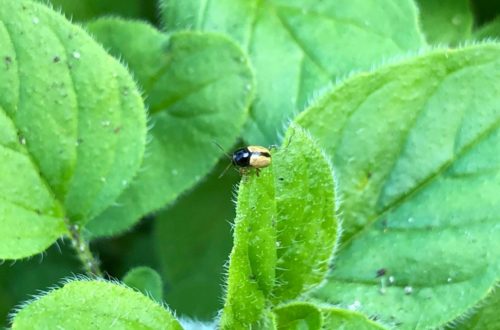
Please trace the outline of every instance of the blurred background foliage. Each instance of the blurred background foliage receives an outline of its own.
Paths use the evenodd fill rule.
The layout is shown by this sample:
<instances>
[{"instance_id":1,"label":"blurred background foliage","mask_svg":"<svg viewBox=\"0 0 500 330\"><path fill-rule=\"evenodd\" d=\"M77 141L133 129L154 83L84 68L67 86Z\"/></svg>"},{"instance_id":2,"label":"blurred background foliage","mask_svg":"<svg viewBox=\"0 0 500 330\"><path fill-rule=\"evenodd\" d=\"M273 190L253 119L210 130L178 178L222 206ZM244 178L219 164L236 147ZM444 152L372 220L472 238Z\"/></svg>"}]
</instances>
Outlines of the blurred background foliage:
<instances>
[{"instance_id":1,"label":"blurred background foliage","mask_svg":"<svg viewBox=\"0 0 500 330\"><path fill-rule=\"evenodd\" d=\"M102 261L102 268L110 278L121 279L130 268L138 266L148 266L160 272L164 282L165 302L180 315L184 315L204 320L212 318L221 306L223 290L224 266L230 251L232 238L230 223L234 216L233 192L240 175L231 170L221 179L217 178L228 162L227 158L222 160L209 176L163 211L148 216L129 232L120 236L93 242L92 248ZM80 266L67 242L60 242L41 255L14 263L6 262L0 266L0 326L7 324L7 315L17 304L65 279L82 273ZM160 28L159 13L156 0L51 0L52 5L74 21L82 23L103 16L114 16L147 21ZM457 11L461 11L459 19L450 12L451 26L456 25L451 38L453 45L469 39L471 35L482 36L481 32L491 22L500 20L500 1L482 0L456 1ZM429 31L437 24L432 16L437 10L433 0L417 0L421 7L423 29L430 44L443 42ZM500 30L490 28L488 36L495 33L500 37Z\"/></svg>"}]
</instances>

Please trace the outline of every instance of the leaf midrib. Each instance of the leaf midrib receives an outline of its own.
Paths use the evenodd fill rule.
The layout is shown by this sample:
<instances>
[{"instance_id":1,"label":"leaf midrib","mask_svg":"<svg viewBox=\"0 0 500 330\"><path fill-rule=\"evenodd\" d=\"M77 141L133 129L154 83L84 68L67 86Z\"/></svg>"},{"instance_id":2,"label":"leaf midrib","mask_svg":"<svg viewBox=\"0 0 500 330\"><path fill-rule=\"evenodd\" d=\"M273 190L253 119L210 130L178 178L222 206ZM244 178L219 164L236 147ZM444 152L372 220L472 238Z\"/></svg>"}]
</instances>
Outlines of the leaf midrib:
<instances>
[{"instance_id":1,"label":"leaf midrib","mask_svg":"<svg viewBox=\"0 0 500 330\"><path fill-rule=\"evenodd\" d=\"M60 219L63 220L65 217L65 209L52 188L42 173L41 173L39 165L36 161L32 156L26 144L23 148L26 150L25 155L33 166L33 168L37 170L37 174L42 184L51 197L56 204L57 208L63 212ZM3 19L0 19L0 24L2 24L5 30L13 49L16 61L20 60L19 59L16 45L13 40L11 32L5 23ZM21 96L21 77L19 69L19 65L15 65L16 73L18 80L18 98L16 104L19 105ZM15 120L2 108L4 112L6 118L9 118L13 126L17 129L18 127Z\"/></svg>"},{"instance_id":2,"label":"leaf midrib","mask_svg":"<svg viewBox=\"0 0 500 330\"><path fill-rule=\"evenodd\" d=\"M409 286L415 289L422 289L442 287L470 282L473 283L476 278L477 280L479 274L484 274L488 272L485 269L484 271L475 273L476 276L464 277L457 280L454 279L452 282L445 281L441 283L430 284L428 283L419 285L419 284L410 283L410 281L403 283L396 283L386 284L385 289L396 288L404 288ZM374 280L368 280L356 279L341 277L333 276L329 278L336 282L368 286L381 286L381 278L378 279L378 281Z\"/></svg>"}]
</instances>

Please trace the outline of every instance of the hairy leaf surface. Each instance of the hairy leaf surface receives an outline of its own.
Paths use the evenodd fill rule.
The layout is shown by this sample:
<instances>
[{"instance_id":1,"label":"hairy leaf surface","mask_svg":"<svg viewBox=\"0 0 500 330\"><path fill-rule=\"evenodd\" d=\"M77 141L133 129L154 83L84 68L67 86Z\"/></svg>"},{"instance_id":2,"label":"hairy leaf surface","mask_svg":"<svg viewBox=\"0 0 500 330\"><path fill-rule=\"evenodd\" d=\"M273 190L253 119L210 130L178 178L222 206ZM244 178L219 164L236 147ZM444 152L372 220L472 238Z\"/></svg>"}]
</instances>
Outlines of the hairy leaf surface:
<instances>
[{"instance_id":1,"label":"hairy leaf surface","mask_svg":"<svg viewBox=\"0 0 500 330\"><path fill-rule=\"evenodd\" d=\"M237 213L235 223L234 246L230 258L227 296L223 311L221 322L223 328L261 326L271 321L268 316L270 308L301 295L322 282L327 274L329 263L335 250L338 233L338 223L335 212L335 196L332 170L325 156L304 130L292 126L286 135L284 144L278 151L273 153L273 163L270 168L263 168L258 177L253 170L243 176L238 195Z\"/></svg>"},{"instance_id":2,"label":"hairy leaf surface","mask_svg":"<svg viewBox=\"0 0 500 330\"><path fill-rule=\"evenodd\" d=\"M383 68L368 74L360 74L342 83L298 118L297 122L309 130L329 154L336 170L344 218L344 244L327 285L316 293L318 297L343 306L357 305L362 312L381 317L383 321L402 323L404 328L436 327L456 318L484 297L497 279L500 269L500 217L500 111L499 105L500 85L500 46L496 44L483 44L455 50L439 50Z\"/></svg>"},{"instance_id":3,"label":"hairy leaf surface","mask_svg":"<svg viewBox=\"0 0 500 330\"><path fill-rule=\"evenodd\" d=\"M0 235L0 259L15 259L32 255L44 250L66 231L65 222L85 224L114 202L135 174L143 158L146 130L144 106L135 84L125 68L110 56L82 30L44 6L30 1L13 1L1 0L0 5Z\"/></svg>"},{"instance_id":4,"label":"hairy leaf surface","mask_svg":"<svg viewBox=\"0 0 500 330\"><path fill-rule=\"evenodd\" d=\"M41 329L152 329L181 330L182 328L169 311L140 293L124 286L102 281L74 281L68 283L61 288L54 290L23 307L13 318L12 329L33 329L33 325Z\"/></svg>"}]
</instances>

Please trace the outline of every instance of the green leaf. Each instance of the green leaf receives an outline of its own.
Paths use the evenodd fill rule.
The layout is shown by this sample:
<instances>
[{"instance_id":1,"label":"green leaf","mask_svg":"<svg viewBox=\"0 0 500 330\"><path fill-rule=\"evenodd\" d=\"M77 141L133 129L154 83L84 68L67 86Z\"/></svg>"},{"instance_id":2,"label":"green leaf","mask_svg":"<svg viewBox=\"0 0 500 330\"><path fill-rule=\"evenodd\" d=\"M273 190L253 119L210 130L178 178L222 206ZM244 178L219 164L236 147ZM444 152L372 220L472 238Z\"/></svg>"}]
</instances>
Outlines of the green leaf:
<instances>
[{"instance_id":1,"label":"green leaf","mask_svg":"<svg viewBox=\"0 0 500 330\"><path fill-rule=\"evenodd\" d=\"M221 329L245 328L256 326L262 317L275 282L275 271L277 255L276 250L276 211L275 188L272 171L266 169L260 172L260 176L254 175L248 175L243 178L238 191L238 201L234 226L234 245L230 257L227 285L227 294L221 320Z\"/></svg>"},{"instance_id":2,"label":"green leaf","mask_svg":"<svg viewBox=\"0 0 500 330\"><path fill-rule=\"evenodd\" d=\"M190 193L180 197L175 204L155 216L155 245L161 265L161 273L167 285L165 299L169 306L177 312L197 319L210 320L222 306L222 287L224 270L224 265L231 250L231 241L230 221L234 218L233 187L238 176L235 170L227 172L223 178L217 178L228 164L228 160L224 158L211 174Z\"/></svg>"},{"instance_id":3,"label":"green leaf","mask_svg":"<svg viewBox=\"0 0 500 330\"><path fill-rule=\"evenodd\" d=\"M490 38L496 38L496 39L500 38L500 17L498 17L498 18L482 26L482 27L475 31L473 35L474 39L478 40Z\"/></svg>"},{"instance_id":4,"label":"green leaf","mask_svg":"<svg viewBox=\"0 0 500 330\"><path fill-rule=\"evenodd\" d=\"M314 93L329 83L342 77L354 70L364 70L389 57L421 48L424 43L417 24L416 8L412 0L393 1L389 0L352 0L334 1L276 0L268 1L226 0L201 1L197 0L162 0L163 8L162 15L166 31L189 29L223 32L237 40L248 52L256 72L257 82L257 97L251 109L250 119L244 133L245 140L262 145L275 143L282 124L292 115L302 110Z\"/></svg>"},{"instance_id":5,"label":"green leaf","mask_svg":"<svg viewBox=\"0 0 500 330\"><path fill-rule=\"evenodd\" d=\"M331 307L325 307L321 309L323 317L323 325L324 329L337 329L341 330L345 329L366 330L382 330L387 328L371 320L363 314L349 310Z\"/></svg>"},{"instance_id":6,"label":"green leaf","mask_svg":"<svg viewBox=\"0 0 500 330\"><path fill-rule=\"evenodd\" d=\"M439 1L431 0L416 0L420 9L420 14L422 27L429 43L434 44L450 44L454 45L469 38L471 34L473 22L473 15L468 0L444 0Z\"/></svg>"},{"instance_id":7,"label":"green leaf","mask_svg":"<svg viewBox=\"0 0 500 330\"><path fill-rule=\"evenodd\" d=\"M143 156L146 131L145 113L141 98L133 81L123 66L109 56L86 33L46 7L30 1L2 1L0 8L0 156L0 245L0 259L14 259L26 257L43 251L59 237L67 232L65 222L85 223L112 204L138 169Z\"/></svg>"},{"instance_id":8,"label":"green leaf","mask_svg":"<svg viewBox=\"0 0 500 330\"><path fill-rule=\"evenodd\" d=\"M277 329L283 330L286 329L293 329L316 330L322 329L323 323L321 312L315 305L303 302L294 302L278 307L273 310L276 316ZM326 329L341 329L339 328L325 328Z\"/></svg>"},{"instance_id":9,"label":"green leaf","mask_svg":"<svg viewBox=\"0 0 500 330\"><path fill-rule=\"evenodd\" d=\"M303 130L292 126L285 137L283 147L275 154L273 167L275 178L278 220L276 226L278 234L277 239L278 244L277 257L276 286L273 291L273 302L280 302L295 298L301 294L315 287L325 279L339 236L339 226L335 212L335 189L332 171L331 167L322 151Z\"/></svg>"},{"instance_id":10,"label":"green leaf","mask_svg":"<svg viewBox=\"0 0 500 330\"><path fill-rule=\"evenodd\" d=\"M273 163L271 167L263 169L258 177L252 172L245 175L240 185L235 223L234 246L230 258L227 296L221 320L222 328L246 327L255 326L265 321L265 308L295 298L321 283L324 279L336 244L338 231L335 213L334 183L332 171L324 155L318 147L302 129L291 127L288 132L281 149L273 154Z\"/></svg>"},{"instance_id":11,"label":"green leaf","mask_svg":"<svg viewBox=\"0 0 500 330\"><path fill-rule=\"evenodd\" d=\"M499 105L500 85L500 46L496 44L483 44L455 50L439 50L348 79L297 118L297 122L311 132L330 156L335 168L342 203L344 242L327 285L317 292L316 296L342 306L356 305L368 315L379 315L383 321L404 322L405 327L416 328L436 327L456 318L485 296L499 274L500 246L499 236L500 188L500 111Z\"/></svg>"},{"instance_id":12,"label":"green leaf","mask_svg":"<svg viewBox=\"0 0 500 330\"><path fill-rule=\"evenodd\" d=\"M466 321L460 321L460 320L453 322L457 325L452 329L461 330L467 330L496 329L500 329L500 315L498 312L500 309L500 290L493 288L488 296L485 300L480 302L473 310L472 315L468 315Z\"/></svg>"},{"instance_id":13,"label":"green leaf","mask_svg":"<svg viewBox=\"0 0 500 330\"><path fill-rule=\"evenodd\" d=\"M56 329L60 328L75 329L183 329L180 325L168 311L142 294L123 286L103 281L75 281L65 284L62 288L54 290L34 301L28 303L14 316L12 329L33 329L33 324L42 329Z\"/></svg>"},{"instance_id":14,"label":"green leaf","mask_svg":"<svg viewBox=\"0 0 500 330\"><path fill-rule=\"evenodd\" d=\"M87 27L112 53L127 63L145 92L151 115L151 142L141 170L136 179L118 200L118 205L109 209L87 227L95 235L111 235L128 228L141 217L166 205L205 176L216 163L222 153L213 142L217 141L226 150L237 140L244 123L252 96L253 76L242 50L226 37L215 34L188 32L177 33L170 36L164 35L147 24L106 18L92 23Z\"/></svg>"},{"instance_id":15,"label":"green leaf","mask_svg":"<svg viewBox=\"0 0 500 330\"><path fill-rule=\"evenodd\" d=\"M149 267L137 267L130 270L123 278L123 282L128 286L137 290L150 297L158 302L163 302L163 283L161 278L159 274L153 269Z\"/></svg>"}]
</instances>

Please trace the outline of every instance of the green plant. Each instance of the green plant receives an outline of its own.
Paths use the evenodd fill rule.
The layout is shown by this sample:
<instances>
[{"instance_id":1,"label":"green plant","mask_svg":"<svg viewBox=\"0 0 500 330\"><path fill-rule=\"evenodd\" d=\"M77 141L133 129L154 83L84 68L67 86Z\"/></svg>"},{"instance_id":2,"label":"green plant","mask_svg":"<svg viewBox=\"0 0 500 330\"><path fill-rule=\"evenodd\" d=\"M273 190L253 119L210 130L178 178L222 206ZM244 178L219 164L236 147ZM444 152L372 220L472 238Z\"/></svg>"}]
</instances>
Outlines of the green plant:
<instances>
[{"instance_id":1,"label":"green plant","mask_svg":"<svg viewBox=\"0 0 500 330\"><path fill-rule=\"evenodd\" d=\"M474 28L475 16L468 1L305 1L187 0L131 1L52 1L53 5L82 24L71 23L49 5L27 0L0 0L0 259L19 263L0 265L0 312L13 311L7 325L17 329L111 329L188 329L202 326L188 317L201 318L207 327L227 329L431 329L448 326L460 329L500 329L498 280L500 272L500 45L492 39L498 36L498 19ZM216 179L228 162L214 142L229 150L237 143L272 145L272 165L259 171ZM150 8L159 6L161 27L156 27ZM235 211L231 203L232 187L238 179ZM26 295L62 284L31 299ZM153 24L124 18L151 18Z\"/></svg>"}]
</instances>

